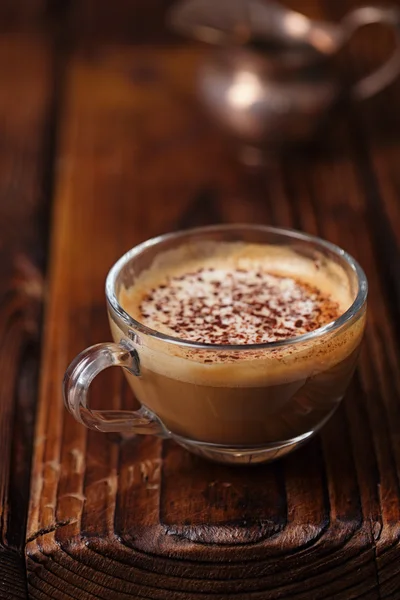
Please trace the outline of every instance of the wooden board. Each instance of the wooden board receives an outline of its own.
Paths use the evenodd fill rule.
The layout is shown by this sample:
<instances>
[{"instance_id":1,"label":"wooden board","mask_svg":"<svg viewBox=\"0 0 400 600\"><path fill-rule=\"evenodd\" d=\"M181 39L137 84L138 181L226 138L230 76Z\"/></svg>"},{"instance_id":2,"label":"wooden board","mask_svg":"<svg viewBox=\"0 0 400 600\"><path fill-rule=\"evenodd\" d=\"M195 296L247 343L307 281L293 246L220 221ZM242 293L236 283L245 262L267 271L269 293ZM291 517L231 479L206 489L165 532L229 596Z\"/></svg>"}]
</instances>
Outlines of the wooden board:
<instances>
[{"instance_id":1,"label":"wooden board","mask_svg":"<svg viewBox=\"0 0 400 600\"><path fill-rule=\"evenodd\" d=\"M400 599L399 364L398 308L392 294L397 282L394 257L398 256L399 231L387 220L386 210L399 219L396 193L395 153L374 133L367 123L380 117L371 105L363 115L342 114L342 134L327 140L324 151L273 161L259 174L239 168L231 149L199 111L190 92L191 77L202 51L188 47L103 47L92 55L76 53L69 64L59 149L51 255L51 271L26 551L30 598L206 600L227 598L261 600L287 599ZM109 339L103 288L108 269L121 253L150 236L182 227L209 223L241 221L293 226L324 237L345 247L363 263L370 282L370 316L358 373L340 410L318 437L302 449L278 463L251 469L231 469L206 463L170 443L146 437L122 441L83 429L66 414L61 401L61 381L66 365L78 351L95 342ZM95 383L92 394L97 407L129 406L132 401L118 370L111 370ZM386 110L394 112L400 86L394 86ZM361 142L354 134L354 121L365 134ZM380 241L382 222L391 244ZM382 165L388 153L392 158L392 171Z\"/></svg>"},{"instance_id":2,"label":"wooden board","mask_svg":"<svg viewBox=\"0 0 400 600\"><path fill-rule=\"evenodd\" d=\"M42 213L47 207L49 181L47 177L48 161L51 88L49 49L42 40L17 34L13 35L1 34L0 39L0 304L0 575L0 597L6 599L26 599L26 585L23 552L28 501L31 449L38 368L39 364L40 316L43 294L43 272L45 264L45 230Z\"/></svg>"}]
</instances>

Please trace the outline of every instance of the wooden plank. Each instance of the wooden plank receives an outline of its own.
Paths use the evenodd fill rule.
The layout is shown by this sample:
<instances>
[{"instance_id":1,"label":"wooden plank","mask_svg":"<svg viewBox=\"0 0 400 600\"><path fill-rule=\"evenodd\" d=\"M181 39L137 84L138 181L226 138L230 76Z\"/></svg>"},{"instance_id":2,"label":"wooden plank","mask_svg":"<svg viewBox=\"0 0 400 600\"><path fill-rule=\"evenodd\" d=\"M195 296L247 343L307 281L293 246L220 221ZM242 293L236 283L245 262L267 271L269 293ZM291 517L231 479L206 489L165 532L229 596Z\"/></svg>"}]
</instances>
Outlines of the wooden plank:
<instances>
[{"instance_id":1,"label":"wooden plank","mask_svg":"<svg viewBox=\"0 0 400 600\"><path fill-rule=\"evenodd\" d=\"M378 471L382 474L378 488L380 510L374 526L377 573L380 589L381 598L396 598L400 588L400 570L397 557L400 539L399 517L400 513L399 492L400 461L398 428L400 387L398 369L400 354L399 338L400 326L399 301L400 297L399 276L400 242L398 200L398 167L400 156L398 141L400 126L397 109L400 98L400 82L398 80L383 92L361 104L357 105L349 114L348 123L352 153L355 158L356 174L364 193L365 200L362 221L360 221L360 202L353 206L353 220L357 229L363 224L369 232L369 240L364 239L360 247L361 256L375 257L374 273L368 274L373 283L371 292L376 294L377 309L370 320L369 342L363 353L365 384L375 398L369 409L373 418L371 422L379 426L371 428L375 446ZM351 81L355 81L375 69L388 58L393 50L394 37L389 28L374 26L360 32L350 45L345 59ZM344 0L334 4L326 3L327 14L336 19L358 6L358 2L351 0ZM382 444L383 430L388 443ZM376 379L381 380L381 387L376 385ZM376 5L387 6L383 1Z\"/></svg>"},{"instance_id":2,"label":"wooden plank","mask_svg":"<svg viewBox=\"0 0 400 600\"><path fill-rule=\"evenodd\" d=\"M396 528L399 521L398 449L395 444L399 419L397 397L398 351L373 234L374 225L360 173L360 159L347 139L327 151L272 163L260 174L251 174L238 167L228 147L194 105L189 90L192 71L200 56L197 50L170 48L155 49L109 48L88 57L77 54L70 64L60 147L53 234L50 296L46 319L45 350L28 530L27 557L31 598L129 598L174 599L249 598L267 600L287 598L379 599L383 590L387 598L398 589ZM63 410L59 385L67 362L84 346L109 338L102 287L108 268L123 251L149 236L184 225L240 220L299 227L340 243L361 260L369 275L371 316L358 375L341 409L315 441L276 465L256 468L253 476L258 492L253 499L245 494L251 478L222 467L208 466L172 444L142 437L121 442L80 428ZM93 392L98 406L129 406L132 401L121 383L119 372L106 373ZM250 528L245 524L251 514L258 517ZM144 64L149 77L137 77ZM236 538L240 543L225 543Z\"/></svg>"},{"instance_id":3,"label":"wooden plank","mask_svg":"<svg viewBox=\"0 0 400 600\"><path fill-rule=\"evenodd\" d=\"M44 214L48 198L48 181L46 182L50 105L52 91L49 49L41 39L16 35L0 35L0 299L0 580L1 598L26 599L26 587L23 551L29 488L30 463L37 376L40 347L40 316L43 297L43 272L45 264L45 250L46 232Z\"/></svg>"}]
</instances>

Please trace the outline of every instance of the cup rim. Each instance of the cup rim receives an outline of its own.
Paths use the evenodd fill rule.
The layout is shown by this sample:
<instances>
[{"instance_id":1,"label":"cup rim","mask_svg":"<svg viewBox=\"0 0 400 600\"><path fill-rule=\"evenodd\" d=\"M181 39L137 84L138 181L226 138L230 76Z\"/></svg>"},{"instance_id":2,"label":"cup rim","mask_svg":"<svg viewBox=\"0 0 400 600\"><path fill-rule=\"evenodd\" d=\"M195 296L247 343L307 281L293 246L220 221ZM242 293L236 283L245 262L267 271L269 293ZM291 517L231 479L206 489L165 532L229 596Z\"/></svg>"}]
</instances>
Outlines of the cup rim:
<instances>
[{"instance_id":1,"label":"cup rim","mask_svg":"<svg viewBox=\"0 0 400 600\"><path fill-rule=\"evenodd\" d=\"M358 262L348 253L337 245L313 235L289 228L241 223L225 224L185 229L160 235L149 239L137 245L122 255L111 268L106 279L105 290L107 301L110 307L126 324L137 332L163 341L167 343L197 350L230 351L248 351L272 349L295 345L300 343L319 338L338 329L353 319L365 303L368 292L368 282L364 271ZM358 286L357 295L349 308L336 319L308 333L277 341L254 344L216 344L191 341L162 333L145 325L135 319L125 311L119 303L115 291L115 283L118 275L125 265L146 250L170 239L177 239L192 234L210 233L217 231L233 231L237 229L244 229L281 235L296 240L313 243L330 251L341 259L345 260L357 277Z\"/></svg>"}]
</instances>

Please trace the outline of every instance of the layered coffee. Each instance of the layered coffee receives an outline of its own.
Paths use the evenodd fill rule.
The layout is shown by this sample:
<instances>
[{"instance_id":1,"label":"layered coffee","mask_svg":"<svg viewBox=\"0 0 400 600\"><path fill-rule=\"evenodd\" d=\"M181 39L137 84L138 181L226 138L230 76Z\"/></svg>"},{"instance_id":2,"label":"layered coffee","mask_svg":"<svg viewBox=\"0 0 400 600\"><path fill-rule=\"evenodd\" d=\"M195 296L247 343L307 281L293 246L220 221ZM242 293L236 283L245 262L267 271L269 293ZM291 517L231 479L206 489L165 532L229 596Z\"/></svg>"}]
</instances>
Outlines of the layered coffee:
<instances>
[{"instance_id":1,"label":"layered coffee","mask_svg":"<svg viewBox=\"0 0 400 600\"><path fill-rule=\"evenodd\" d=\"M352 289L349 276L337 262L315 253L311 256L283 246L229 242L202 242L182 246L158 255L151 265L139 274L131 286L120 290L119 303L132 318L152 331L154 335L139 335L140 377L128 376L129 382L140 402L154 412L172 433L192 440L235 446L254 446L292 439L312 431L330 415L341 399L354 369L364 325L364 316L330 330L330 325L346 312L354 300L357 290ZM120 336L112 323L115 340Z\"/></svg>"}]
</instances>

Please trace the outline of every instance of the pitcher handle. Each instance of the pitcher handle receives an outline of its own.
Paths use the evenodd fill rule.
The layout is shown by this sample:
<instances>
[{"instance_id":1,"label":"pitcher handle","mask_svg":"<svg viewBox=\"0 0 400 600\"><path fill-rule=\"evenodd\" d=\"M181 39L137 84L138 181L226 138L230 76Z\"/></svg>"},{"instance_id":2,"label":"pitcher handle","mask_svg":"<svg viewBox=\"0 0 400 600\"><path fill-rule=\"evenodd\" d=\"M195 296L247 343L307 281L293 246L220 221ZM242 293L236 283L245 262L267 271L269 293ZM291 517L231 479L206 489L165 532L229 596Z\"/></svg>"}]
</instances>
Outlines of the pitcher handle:
<instances>
[{"instance_id":1,"label":"pitcher handle","mask_svg":"<svg viewBox=\"0 0 400 600\"><path fill-rule=\"evenodd\" d=\"M374 72L366 76L355 84L352 89L352 97L356 100L364 100L374 95L394 81L400 73L400 10L396 7L392 6L384 7L364 6L356 9L345 16L342 22L342 24L348 40L359 28L370 24L379 23L389 26L394 29L395 37L395 48L389 59Z\"/></svg>"},{"instance_id":2,"label":"pitcher handle","mask_svg":"<svg viewBox=\"0 0 400 600\"><path fill-rule=\"evenodd\" d=\"M139 434L151 434L163 437L166 433L161 423L144 406L135 411L111 410L92 410L88 404L88 393L91 382L100 372L109 367L114 366L122 367L135 376L140 376L140 369L139 358L136 350L122 344L108 343L100 343L88 348L75 357L66 371L63 382L63 394L65 406L77 421L91 429L103 432L129 432Z\"/></svg>"}]
</instances>

